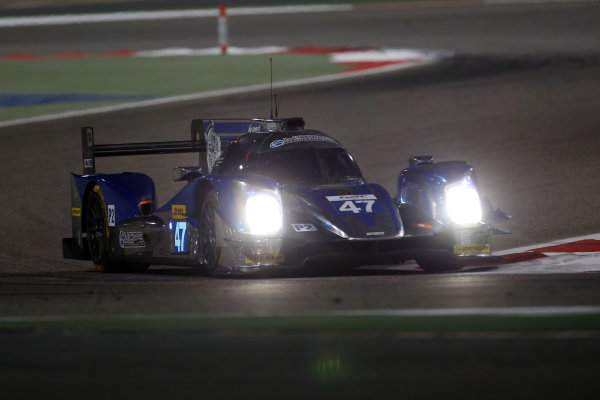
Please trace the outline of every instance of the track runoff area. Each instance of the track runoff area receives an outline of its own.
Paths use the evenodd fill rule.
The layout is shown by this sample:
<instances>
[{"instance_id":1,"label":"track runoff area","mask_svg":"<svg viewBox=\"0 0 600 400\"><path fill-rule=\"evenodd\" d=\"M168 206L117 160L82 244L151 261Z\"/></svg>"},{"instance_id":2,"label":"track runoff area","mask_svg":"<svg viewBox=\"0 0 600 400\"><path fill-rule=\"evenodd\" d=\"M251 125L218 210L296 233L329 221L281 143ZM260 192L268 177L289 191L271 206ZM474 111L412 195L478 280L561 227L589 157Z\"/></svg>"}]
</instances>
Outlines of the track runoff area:
<instances>
[{"instance_id":1,"label":"track runoff area","mask_svg":"<svg viewBox=\"0 0 600 400\"><path fill-rule=\"evenodd\" d=\"M27 26L43 26L123 21L159 20L189 18L217 18L216 46L211 48L169 48L141 51L119 49L100 53L87 53L72 51L55 54L39 54L21 53L0 55L0 71L5 77L9 93L0 96L0 127L110 112L184 101L206 99L269 89L268 74L261 74L260 84L251 74L256 74L255 61L248 61L251 56L289 56L294 58L296 64L307 64L305 71L296 71L288 65L292 62L280 58L276 67L276 79L271 86L275 89L333 81L425 65L451 55L446 52L405 49L357 48L339 48L262 46L250 48L229 46L227 16L341 12L352 10L352 5L316 5L224 8L215 9L128 12L0 18L0 29ZM235 63L243 66L251 62L244 74L237 71L236 76L247 76L246 82L239 82L235 88L223 78L220 88L211 87L211 83L198 81L198 77L186 77L186 87L162 88L153 86L157 80L143 81L143 74L133 74L125 83L118 80L119 70L133 67L139 71L139 63L118 63L119 59L144 59L155 77L170 72L161 68L162 60L178 57L178 64L185 64L181 57L193 60L202 57L203 64L214 65L221 70L214 56L222 55L241 56ZM71 87L57 87L50 83L35 88L14 86L25 68L31 74L48 74L47 62L51 62L53 71L66 71L70 79L63 79L59 76L48 76L46 82L66 82L78 79L77 69L67 62L75 59L82 65L102 63L107 75L98 77L99 86L85 78L85 85L92 92L83 94L75 93L82 85ZM328 59L325 65L310 55ZM189 93L190 86L198 88L195 93ZM312 59L316 61L299 61L298 57L307 60ZM145 88L146 92L141 93L139 88ZM42 92L33 94L34 89Z\"/></svg>"},{"instance_id":2,"label":"track runoff area","mask_svg":"<svg viewBox=\"0 0 600 400\"><path fill-rule=\"evenodd\" d=\"M99 331L195 331L199 332L240 331L271 332L275 331L296 332L344 331L361 332L377 331L404 332L444 331L454 332L593 331L600 329L600 307L592 305L577 306L428 309L370 310L356 310L299 315L257 316L231 315L217 316L205 315L134 315L119 317L95 318L48 316L40 318L18 317L0 317L0 329L12 331L29 330L90 332ZM340 49L263 47L257 48L238 48L227 45L226 9L212 10L172 11L8 18L0 18L0 28L4 27L160 19L218 17L219 44L215 47L207 49L160 49L152 51L122 51L104 56L143 57L156 57L228 54L328 54L332 63L350 66L345 70L335 74L278 82L273 87L288 87L342 79L425 65L452 55L448 52L433 52L407 49L349 48ZM508 250L497 253L504 261L491 264L470 265L461 270L470 274L543 274L600 273L600 233ZM268 83L249 86L132 102L106 107L0 122L0 127L72 117L175 102L216 97L268 89ZM229 15L276 14L295 12L322 12L351 10L351 5L335 6L305 6L244 8L229 10ZM66 53L40 56L39 58L81 58L102 56L97 54ZM38 58L34 55L4 55L2 61ZM388 267L392 269L418 271L419 267L414 263Z\"/></svg>"}]
</instances>

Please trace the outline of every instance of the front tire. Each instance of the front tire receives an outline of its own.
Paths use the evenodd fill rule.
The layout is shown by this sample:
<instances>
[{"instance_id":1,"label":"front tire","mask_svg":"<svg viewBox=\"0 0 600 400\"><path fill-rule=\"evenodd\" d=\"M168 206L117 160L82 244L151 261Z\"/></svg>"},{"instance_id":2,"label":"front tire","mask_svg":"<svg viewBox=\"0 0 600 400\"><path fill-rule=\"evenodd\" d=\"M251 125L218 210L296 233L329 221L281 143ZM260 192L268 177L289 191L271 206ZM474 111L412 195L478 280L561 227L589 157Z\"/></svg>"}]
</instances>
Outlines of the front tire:
<instances>
[{"instance_id":1,"label":"front tire","mask_svg":"<svg viewBox=\"0 0 600 400\"><path fill-rule=\"evenodd\" d=\"M430 254L419 257L416 260L418 264L424 271L429 272L443 272L454 271L460 269L464 264L455 257L449 254L445 254Z\"/></svg>"},{"instance_id":2,"label":"front tire","mask_svg":"<svg viewBox=\"0 0 600 400\"><path fill-rule=\"evenodd\" d=\"M200 231L201 255L201 263L204 267L207 273L212 275L219 265L220 259L220 249L217 245L216 234L216 217L219 209L219 205L216 194L213 190L206 196L201 207L200 218Z\"/></svg>"}]
</instances>

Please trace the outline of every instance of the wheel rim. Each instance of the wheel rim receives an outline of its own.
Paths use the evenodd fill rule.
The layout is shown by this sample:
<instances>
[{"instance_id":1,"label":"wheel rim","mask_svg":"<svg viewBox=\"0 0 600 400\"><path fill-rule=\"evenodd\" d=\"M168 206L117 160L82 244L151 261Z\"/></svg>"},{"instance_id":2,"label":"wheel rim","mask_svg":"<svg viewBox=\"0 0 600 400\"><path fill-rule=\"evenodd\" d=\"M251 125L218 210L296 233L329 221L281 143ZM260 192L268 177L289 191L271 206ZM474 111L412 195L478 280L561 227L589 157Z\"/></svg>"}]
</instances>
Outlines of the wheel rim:
<instances>
[{"instance_id":1,"label":"wheel rim","mask_svg":"<svg viewBox=\"0 0 600 400\"><path fill-rule=\"evenodd\" d=\"M209 271L211 271L215 269L217 265L217 248L216 243L215 220L215 208L213 202L207 202L203 208L201 216L202 222L202 231L201 236L202 250L204 263Z\"/></svg>"},{"instance_id":2,"label":"wheel rim","mask_svg":"<svg viewBox=\"0 0 600 400\"><path fill-rule=\"evenodd\" d=\"M101 263L104 255L106 239L105 230L104 213L102 205L99 199L95 196L93 196L87 208L86 217L86 226L88 246L92 260L97 264Z\"/></svg>"}]
</instances>

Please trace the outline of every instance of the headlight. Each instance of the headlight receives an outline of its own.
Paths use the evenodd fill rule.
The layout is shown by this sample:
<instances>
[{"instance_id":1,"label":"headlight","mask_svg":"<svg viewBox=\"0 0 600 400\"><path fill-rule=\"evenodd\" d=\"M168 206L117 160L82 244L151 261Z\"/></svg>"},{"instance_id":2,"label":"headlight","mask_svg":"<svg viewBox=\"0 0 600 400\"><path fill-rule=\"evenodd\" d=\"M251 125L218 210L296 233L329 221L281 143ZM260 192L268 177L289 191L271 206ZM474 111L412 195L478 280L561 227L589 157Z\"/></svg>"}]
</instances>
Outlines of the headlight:
<instances>
[{"instance_id":1,"label":"headlight","mask_svg":"<svg viewBox=\"0 0 600 400\"><path fill-rule=\"evenodd\" d=\"M469 175L456 182L448 184L445 188L446 196L446 208L450 220L456 224L465 225L471 225L479 223L482 217L482 210L478 192L472 177Z\"/></svg>"},{"instance_id":2,"label":"headlight","mask_svg":"<svg viewBox=\"0 0 600 400\"><path fill-rule=\"evenodd\" d=\"M277 233L281 229L282 223L282 214L281 197L277 191L264 189L250 189L246 192L245 207L245 220L250 233L255 234L261 234L265 235Z\"/></svg>"}]
</instances>

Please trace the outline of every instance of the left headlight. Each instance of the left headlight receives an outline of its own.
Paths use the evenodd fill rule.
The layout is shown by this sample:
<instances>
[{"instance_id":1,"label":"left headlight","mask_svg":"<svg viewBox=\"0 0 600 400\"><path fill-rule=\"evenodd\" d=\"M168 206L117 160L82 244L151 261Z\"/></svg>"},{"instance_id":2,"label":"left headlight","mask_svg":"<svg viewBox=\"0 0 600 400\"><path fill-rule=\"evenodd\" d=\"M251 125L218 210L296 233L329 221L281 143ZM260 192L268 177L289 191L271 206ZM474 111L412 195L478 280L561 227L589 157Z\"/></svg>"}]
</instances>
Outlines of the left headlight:
<instances>
[{"instance_id":1,"label":"left headlight","mask_svg":"<svg viewBox=\"0 0 600 400\"><path fill-rule=\"evenodd\" d=\"M449 184L445 187L446 201L446 209L450 220L456 224L463 225L473 225L479 223L482 217L482 210L479 196L477 188L473 178L470 174L457 181Z\"/></svg>"},{"instance_id":2,"label":"left headlight","mask_svg":"<svg viewBox=\"0 0 600 400\"><path fill-rule=\"evenodd\" d=\"M250 233L253 234L260 234L264 235L275 234L280 231L282 224L282 212L281 197L278 191L265 189L248 188L245 198L245 220Z\"/></svg>"}]
</instances>

